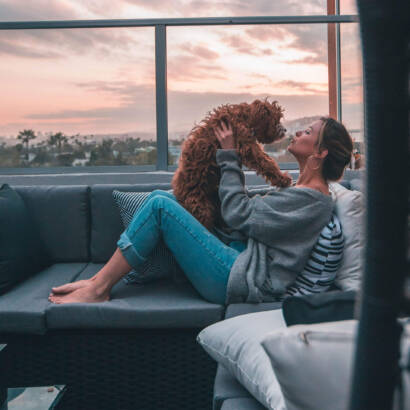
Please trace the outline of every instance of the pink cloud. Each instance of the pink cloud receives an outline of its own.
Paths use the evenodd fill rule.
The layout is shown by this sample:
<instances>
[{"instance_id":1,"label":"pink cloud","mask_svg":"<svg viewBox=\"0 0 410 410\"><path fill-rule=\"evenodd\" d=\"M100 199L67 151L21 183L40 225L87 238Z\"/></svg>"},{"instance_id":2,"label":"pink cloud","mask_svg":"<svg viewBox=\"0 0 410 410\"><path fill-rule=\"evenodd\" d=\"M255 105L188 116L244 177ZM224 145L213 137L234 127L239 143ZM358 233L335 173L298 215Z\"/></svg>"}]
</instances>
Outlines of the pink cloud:
<instances>
[{"instance_id":1,"label":"pink cloud","mask_svg":"<svg viewBox=\"0 0 410 410\"><path fill-rule=\"evenodd\" d=\"M272 55L274 54L272 50L266 47L262 48L258 47L254 44L246 39L244 35L221 35L221 41L237 52L243 54L259 56L262 55Z\"/></svg>"},{"instance_id":2,"label":"pink cloud","mask_svg":"<svg viewBox=\"0 0 410 410\"><path fill-rule=\"evenodd\" d=\"M219 54L216 52L204 46L200 45L193 45L187 42L182 44L179 47L180 49L189 53L194 56L199 57L206 59L214 59L219 58Z\"/></svg>"},{"instance_id":3,"label":"pink cloud","mask_svg":"<svg viewBox=\"0 0 410 410\"><path fill-rule=\"evenodd\" d=\"M184 55L178 55L180 56L169 57L167 63L167 68L168 78L171 80L180 80L189 82L192 81L201 81L205 78L221 79L226 80L226 70L217 65L205 64L201 63L197 57ZM211 75L209 71L213 71Z\"/></svg>"},{"instance_id":4,"label":"pink cloud","mask_svg":"<svg viewBox=\"0 0 410 410\"><path fill-rule=\"evenodd\" d=\"M311 93L319 95L328 95L328 90L323 90L324 84L322 83L302 82L298 81L286 80L273 83L274 86L281 88L288 88L293 89L296 94L300 93L302 94Z\"/></svg>"}]
</instances>

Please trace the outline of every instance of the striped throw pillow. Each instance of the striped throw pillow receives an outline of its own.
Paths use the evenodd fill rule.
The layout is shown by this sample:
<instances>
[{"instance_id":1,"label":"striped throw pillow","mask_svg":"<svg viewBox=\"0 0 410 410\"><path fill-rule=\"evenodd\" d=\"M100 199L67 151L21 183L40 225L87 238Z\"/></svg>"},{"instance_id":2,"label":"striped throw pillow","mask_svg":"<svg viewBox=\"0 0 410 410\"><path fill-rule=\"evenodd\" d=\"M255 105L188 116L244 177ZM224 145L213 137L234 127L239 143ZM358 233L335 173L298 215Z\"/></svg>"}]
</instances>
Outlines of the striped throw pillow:
<instances>
[{"instance_id":1,"label":"striped throw pillow","mask_svg":"<svg viewBox=\"0 0 410 410\"><path fill-rule=\"evenodd\" d=\"M166 246L162 238L148 257L146 261L138 267L138 270L133 270L126 275L123 279L127 284L134 284L141 285L164 277L171 276L175 282L182 282L186 281L185 276L172 253ZM113 197L119 210L124 227L126 229L132 220L134 215L141 207L151 192L122 192L114 189Z\"/></svg>"},{"instance_id":2,"label":"striped throw pillow","mask_svg":"<svg viewBox=\"0 0 410 410\"><path fill-rule=\"evenodd\" d=\"M324 226L313 249L309 259L306 264L303 270L297 277L294 283L287 289L286 296L296 296L323 292L327 291L334 282L336 278L337 271L341 265L343 257L344 239L342 228L340 221L334 212L328 224Z\"/></svg>"}]
</instances>

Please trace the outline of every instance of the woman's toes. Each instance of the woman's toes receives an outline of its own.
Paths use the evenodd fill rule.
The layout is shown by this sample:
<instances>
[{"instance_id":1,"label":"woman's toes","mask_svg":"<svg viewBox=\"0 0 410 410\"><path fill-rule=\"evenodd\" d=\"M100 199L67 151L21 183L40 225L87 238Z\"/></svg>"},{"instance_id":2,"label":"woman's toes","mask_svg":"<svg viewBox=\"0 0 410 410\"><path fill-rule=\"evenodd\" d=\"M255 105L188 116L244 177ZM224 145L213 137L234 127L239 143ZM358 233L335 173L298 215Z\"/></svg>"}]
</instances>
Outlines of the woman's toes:
<instances>
[{"instance_id":1,"label":"woman's toes","mask_svg":"<svg viewBox=\"0 0 410 410\"><path fill-rule=\"evenodd\" d=\"M55 287L53 287L52 290L53 293L66 293L70 291L72 287L71 284L66 284L61 286Z\"/></svg>"}]
</instances>

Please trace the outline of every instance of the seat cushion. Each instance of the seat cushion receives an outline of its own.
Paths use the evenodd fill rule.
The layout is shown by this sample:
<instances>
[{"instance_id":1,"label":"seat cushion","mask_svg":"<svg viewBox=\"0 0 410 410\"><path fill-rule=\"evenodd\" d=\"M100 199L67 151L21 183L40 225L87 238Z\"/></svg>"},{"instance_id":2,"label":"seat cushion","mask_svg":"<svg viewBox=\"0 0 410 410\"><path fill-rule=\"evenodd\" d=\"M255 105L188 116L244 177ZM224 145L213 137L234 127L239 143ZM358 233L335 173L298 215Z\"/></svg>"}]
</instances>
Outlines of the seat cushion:
<instances>
[{"instance_id":1,"label":"seat cushion","mask_svg":"<svg viewBox=\"0 0 410 410\"><path fill-rule=\"evenodd\" d=\"M88 304L84 303L64 304L51 304L46 311L47 326L54 329L77 328L123 328L201 328L221 320L223 316L224 306L207 302L200 296L190 283L175 284L171 279L165 279L146 284L142 287L126 285L121 279L111 290L111 300L105 302ZM90 263L77 279L88 279L101 269L103 265Z\"/></svg>"},{"instance_id":2,"label":"seat cushion","mask_svg":"<svg viewBox=\"0 0 410 410\"><path fill-rule=\"evenodd\" d=\"M48 300L48 296L53 286L58 286L75 279L86 266L86 263L62 263L55 264L30 277L13 288L5 294L0 297L0 333L17 333L44 334L47 330L45 314L46 308L51 304Z\"/></svg>"},{"instance_id":3,"label":"seat cushion","mask_svg":"<svg viewBox=\"0 0 410 410\"><path fill-rule=\"evenodd\" d=\"M39 233L44 243L53 263L82 262L89 262L89 231L90 227L89 208L89 187L85 186L16 186L15 189L22 197L39 231Z\"/></svg>"},{"instance_id":4,"label":"seat cushion","mask_svg":"<svg viewBox=\"0 0 410 410\"><path fill-rule=\"evenodd\" d=\"M171 186L167 183L156 183L158 184L114 185L92 185L91 191L91 261L95 263L103 263L107 262L114 252L116 248L116 244L120 235L124 229L118 208L115 203L112 192L116 190L128 192L150 192L156 189L170 190Z\"/></svg>"},{"instance_id":5,"label":"seat cushion","mask_svg":"<svg viewBox=\"0 0 410 410\"><path fill-rule=\"evenodd\" d=\"M213 400L213 410L220 410L223 403L231 398L239 398L244 397L246 398L251 397L250 393L227 371L225 367L220 364L218 364L216 375L214 383Z\"/></svg>"},{"instance_id":6,"label":"seat cushion","mask_svg":"<svg viewBox=\"0 0 410 410\"><path fill-rule=\"evenodd\" d=\"M231 318L237 316L245 314L265 311L279 309L282 307L282 302L270 302L268 303L257 303L253 304L247 303L229 304L227 308L225 314L225 319Z\"/></svg>"},{"instance_id":7,"label":"seat cushion","mask_svg":"<svg viewBox=\"0 0 410 410\"><path fill-rule=\"evenodd\" d=\"M248 398L241 398L229 399L224 402L222 407L221 410L263 410L267 408L265 407L254 399L250 397Z\"/></svg>"}]
</instances>

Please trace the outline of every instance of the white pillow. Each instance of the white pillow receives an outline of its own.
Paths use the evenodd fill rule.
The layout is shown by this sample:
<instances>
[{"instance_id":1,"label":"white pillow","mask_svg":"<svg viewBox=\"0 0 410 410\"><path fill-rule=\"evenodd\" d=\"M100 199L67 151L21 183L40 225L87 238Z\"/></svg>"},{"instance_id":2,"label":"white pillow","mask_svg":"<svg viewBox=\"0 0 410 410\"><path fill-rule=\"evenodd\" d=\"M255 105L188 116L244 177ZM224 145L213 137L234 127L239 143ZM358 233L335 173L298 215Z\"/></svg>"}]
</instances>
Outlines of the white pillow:
<instances>
[{"instance_id":1,"label":"white pillow","mask_svg":"<svg viewBox=\"0 0 410 410\"><path fill-rule=\"evenodd\" d=\"M286 410L278 382L271 366L269 358L260 343L263 338L273 330L287 328L281 309L275 310L242 315L215 323L202 330L197 337L197 340L212 358L223 365L256 399L269 409L278 410Z\"/></svg>"},{"instance_id":2,"label":"white pillow","mask_svg":"<svg viewBox=\"0 0 410 410\"><path fill-rule=\"evenodd\" d=\"M270 333L262 342L263 347L270 358L271 363L282 390L287 410L316 410L321 409L344 410L348 408L355 347L356 332L358 322L354 320L305 325L298 325ZM410 347L410 324L408 324L403 332L402 343L402 359L403 361Z\"/></svg>"},{"instance_id":3,"label":"white pillow","mask_svg":"<svg viewBox=\"0 0 410 410\"><path fill-rule=\"evenodd\" d=\"M365 210L364 195L360 191L350 190L337 183L330 183L329 186L332 197L335 202L335 213L339 218L342 228L345 241L342 262L336 275L335 285L342 290L359 290L364 269L365 222Z\"/></svg>"}]
</instances>

